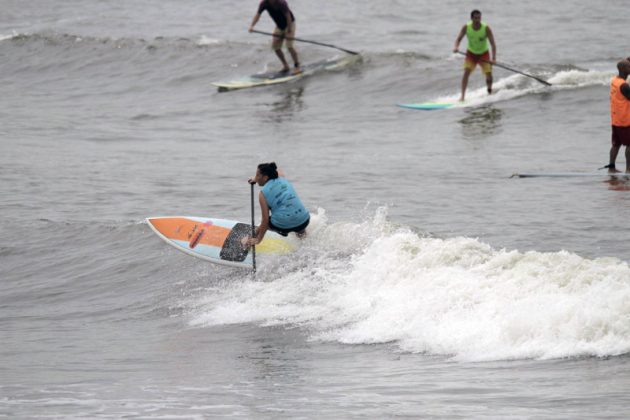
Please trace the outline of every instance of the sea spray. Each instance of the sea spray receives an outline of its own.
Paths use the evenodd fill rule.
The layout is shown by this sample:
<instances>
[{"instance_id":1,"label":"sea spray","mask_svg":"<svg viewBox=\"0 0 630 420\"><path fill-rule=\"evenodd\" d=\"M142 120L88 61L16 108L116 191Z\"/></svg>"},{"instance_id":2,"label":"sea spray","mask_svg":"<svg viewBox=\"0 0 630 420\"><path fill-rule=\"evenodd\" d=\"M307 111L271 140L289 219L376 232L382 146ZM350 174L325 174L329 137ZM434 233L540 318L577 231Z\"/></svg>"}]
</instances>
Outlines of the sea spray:
<instances>
[{"instance_id":1,"label":"sea spray","mask_svg":"<svg viewBox=\"0 0 630 420\"><path fill-rule=\"evenodd\" d=\"M314 340L354 344L393 343L402 351L436 354L471 361L618 355L630 352L630 269L627 263L615 258L587 259L566 251L552 252L497 250L473 237L435 238L419 235L407 227L396 227L386 221L382 208L375 216L360 223L321 224L291 261L275 268L275 278L268 282L244 280L210 292L194 302L190 323L193 327L252 322L267 325L300 326ZM307 266L298 264L309 253Z\"/></svg>"}]
</instances>

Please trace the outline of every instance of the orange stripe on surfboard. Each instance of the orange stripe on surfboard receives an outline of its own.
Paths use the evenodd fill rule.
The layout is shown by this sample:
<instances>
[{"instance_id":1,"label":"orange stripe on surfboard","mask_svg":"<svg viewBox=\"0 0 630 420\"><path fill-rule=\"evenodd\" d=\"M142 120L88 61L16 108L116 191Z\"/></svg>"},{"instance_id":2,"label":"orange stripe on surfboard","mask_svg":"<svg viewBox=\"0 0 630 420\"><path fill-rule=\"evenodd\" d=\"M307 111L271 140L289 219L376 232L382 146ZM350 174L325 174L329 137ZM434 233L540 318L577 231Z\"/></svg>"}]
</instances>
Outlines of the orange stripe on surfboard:
<instances>
[{"instance_id":1,"label":"orange stripe on surfboard","mask_svg":"<svg viewBox=\"0 0 630 420\"><path fill-rule=\"evenodd\" d=\"M222 247L227 237L231 230L227 228L206 223L198 222L184 218L169 218L167 219L150 219L151 223L159 232L170 240L174 240L188 242L191 249L200 244L212 246Z\"/></svg>"}]
</instances>

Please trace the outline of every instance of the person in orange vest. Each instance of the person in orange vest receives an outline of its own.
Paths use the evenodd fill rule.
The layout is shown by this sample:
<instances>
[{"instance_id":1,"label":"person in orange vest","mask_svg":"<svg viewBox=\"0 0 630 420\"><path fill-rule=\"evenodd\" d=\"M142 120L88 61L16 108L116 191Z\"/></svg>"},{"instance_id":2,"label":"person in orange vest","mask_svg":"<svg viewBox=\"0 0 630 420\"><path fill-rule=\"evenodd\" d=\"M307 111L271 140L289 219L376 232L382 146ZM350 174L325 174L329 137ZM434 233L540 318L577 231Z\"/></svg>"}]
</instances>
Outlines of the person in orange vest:
<instances>
[{"instance_id":1,"label":"person in orange vest","mask_svg":"<svg viewBox=\"0 0 630 420\"><path fill-rule=\"evenodd\" d=\"M610 89L610 102L612 133L612 146L610 150L610 158L608 167L608 173L614 173L621 172L616 169L616 159L621 146L626 146L625 154L626 160L626 173L630 173L630 132L630 85L625 81L630 73L630 62L626 59L617 63L618 75L611 80Z\"/></svg>"}]
</instances>

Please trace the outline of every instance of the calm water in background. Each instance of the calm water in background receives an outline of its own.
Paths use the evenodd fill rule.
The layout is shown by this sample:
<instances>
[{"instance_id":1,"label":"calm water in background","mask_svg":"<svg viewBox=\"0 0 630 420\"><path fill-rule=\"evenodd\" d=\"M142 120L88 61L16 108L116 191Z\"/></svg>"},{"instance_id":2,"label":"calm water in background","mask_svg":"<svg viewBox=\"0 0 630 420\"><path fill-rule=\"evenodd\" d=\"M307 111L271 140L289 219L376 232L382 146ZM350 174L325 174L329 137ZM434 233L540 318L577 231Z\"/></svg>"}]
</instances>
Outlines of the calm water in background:
<instances>
[{"instance_id":1,"label":"calm water in background","mask_svg":"<svg viewBox=\"0 0 630 420\"><path fill-rule=\"evenodd\" d=\"M265 37L246 33L257 2L145 1L29 1L4 0L0 17L0 212L0 418L201 418L224 417L297 418L411 417L622 418L630 405L630 244L627 240L630 185L597 179L509 179L513 172L591 172L607 163L610 140L607 86L618 60L628 55L623 1L610 1L595 10L589 2L484 1L464 6L458 1L325 2L290 1L298 20L298 36L361 51L364 61L345 70L318 75L293 84L219 94L209 83L279 67ZM207 264L166 247L143 222L146 216L184 214L249 220L249 187L245 182L259 162L275 160L285 171L314 215L310 235L295 255L262 261L255 281L247 272ZM552 88L496 68L496 93L488 99L479 71L472 75L468 97L476 107L434 112L413 112L394 104L458 98L462 59L450 53L454 39L474 6L480 9L496 35L499 60L550 80ZM303 63L343 54L335 50L298 44ZM273 29L266 15L257 28Z\"/></svg>"}]
</instances>

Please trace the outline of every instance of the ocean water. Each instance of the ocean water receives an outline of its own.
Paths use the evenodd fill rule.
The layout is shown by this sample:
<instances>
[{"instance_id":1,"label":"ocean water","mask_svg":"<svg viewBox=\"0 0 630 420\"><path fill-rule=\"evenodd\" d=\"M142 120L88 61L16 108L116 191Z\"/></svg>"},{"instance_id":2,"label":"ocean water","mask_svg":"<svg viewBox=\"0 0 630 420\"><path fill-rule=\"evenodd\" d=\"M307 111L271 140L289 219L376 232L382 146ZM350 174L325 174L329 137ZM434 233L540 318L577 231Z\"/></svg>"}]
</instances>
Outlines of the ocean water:
<instances>
[{"instance_id":1,"label":"ocean water","mask_svg":"<svg viewBox=\"0 0 630 420\"><path fill-rule=\"evenodd\" d=\"M408 0L350 2L289 0L297 19L297 36L362 52L360 63L282 85L219 94L210 84L280 67L266 37L246 32L258 2L198 1L3 1L0 24L0 418L104 419L315 418L626 418L630 404L630 248L629 237L630 183L603 178L509 178L515 172L594 172L607 163L610 144L608 86L618 60L630 55L625 40L624 1L610 0L601 8L582 0L554 4L540 1L421 2ZM313 215L308 237L294 254L259 260L258 274L210 264L171 249L150 231L143 219L161 215L195 215L249 221L250 191L247 181L259 163L274 160L284 171ZM552 88L503 69L495 69L495 94L488 96L479 71L470 76L467 108L425 112L398 108L396 103L453 100L459 96L462 58L451 53L453 42L473 7L481 9L495 34L500 62L550 81ZM340 50L296 43L302 63L343 56ZM264 15L256 29L273 30L270 19Z\"/></svg>"}]
</instances>

